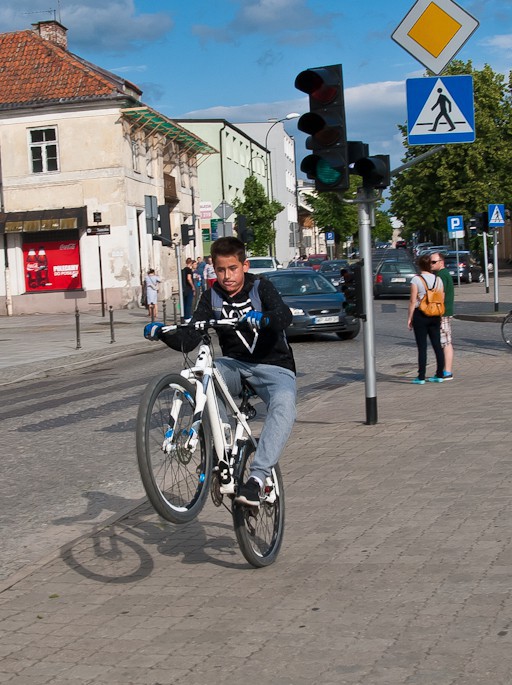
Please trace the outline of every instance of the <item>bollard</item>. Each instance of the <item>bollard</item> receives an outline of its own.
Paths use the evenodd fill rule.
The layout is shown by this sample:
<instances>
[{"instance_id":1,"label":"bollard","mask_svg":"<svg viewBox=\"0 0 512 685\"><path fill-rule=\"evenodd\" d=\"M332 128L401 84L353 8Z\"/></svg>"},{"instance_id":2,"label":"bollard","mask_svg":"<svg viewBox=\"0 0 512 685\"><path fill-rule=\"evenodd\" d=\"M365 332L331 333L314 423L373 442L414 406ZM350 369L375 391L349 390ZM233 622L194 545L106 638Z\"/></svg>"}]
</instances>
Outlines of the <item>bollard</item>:
<instances>
[{"instance_id":1,"label":"bollard","mask_svg":"<svg viewBox=\"0 0 512 685\"><path fill-rule=\"evenodd\" d=\"M81 347L80 334L80 316L78 307L76 305L75 309L75 313L76 333L76 349L80 349Z\"/></svg>"},{"instance_id":2,"label":"bollard","mask_svg":"<svg viewBox=\"0 0 512 685\"><path fill-rule=\"evenodd\" d=\"M166 302L164 299L162 307L163 316L163 320L164 326L166 323Z\"/></svg>"},{"instance_id":3,"label":"bollard","mask_svg":"<svg viewBox=\"0 0 512 685\"><path fill-rule=\"evenodd\" d=\"M173 307L173 322L176 326L177 322L177 318L176 301L176 296L173 295L172 297Z\"/></svg>"},{"instance_id":4,"label":"bollard","mask_svg":"<svg viewBox=\"0 0 512 685\"><path fill-rule=\"evenodd\" d=\"M111 336L110 344L111 342L111 344L115 342L114 329L114 320L113 307L109 305L110 330Z\"/></svg>"}]
</instances>

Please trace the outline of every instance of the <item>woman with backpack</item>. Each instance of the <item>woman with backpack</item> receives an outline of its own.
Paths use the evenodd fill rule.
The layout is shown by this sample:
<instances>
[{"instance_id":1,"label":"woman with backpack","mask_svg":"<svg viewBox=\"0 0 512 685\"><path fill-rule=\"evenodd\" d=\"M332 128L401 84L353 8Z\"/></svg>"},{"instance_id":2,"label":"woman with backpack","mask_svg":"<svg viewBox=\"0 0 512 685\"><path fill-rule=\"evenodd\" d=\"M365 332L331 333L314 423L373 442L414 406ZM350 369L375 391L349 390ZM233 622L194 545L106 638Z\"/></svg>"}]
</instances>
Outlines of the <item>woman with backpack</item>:
<instances>
[{"instance_id":1,"label":"woman with backpack","mask_svg":"<svg viewBox=\"0 0 512 685\"><path fill-rule=\"evenodd\" d=\"M418 350L418 377L412 380L413 384L425 384L426 378L427 354L427 339L430 339L436 358L436 374L426 379L430 382L443 382L444 364L444 354L440 339L441 317L444 312L444 287L442 281L431 270L431 254L426 254L419 257L418 262L420 273L411 279L411 287L408 311L408 329L414 331L415 338Z\"/></svg>"}]
</instances>

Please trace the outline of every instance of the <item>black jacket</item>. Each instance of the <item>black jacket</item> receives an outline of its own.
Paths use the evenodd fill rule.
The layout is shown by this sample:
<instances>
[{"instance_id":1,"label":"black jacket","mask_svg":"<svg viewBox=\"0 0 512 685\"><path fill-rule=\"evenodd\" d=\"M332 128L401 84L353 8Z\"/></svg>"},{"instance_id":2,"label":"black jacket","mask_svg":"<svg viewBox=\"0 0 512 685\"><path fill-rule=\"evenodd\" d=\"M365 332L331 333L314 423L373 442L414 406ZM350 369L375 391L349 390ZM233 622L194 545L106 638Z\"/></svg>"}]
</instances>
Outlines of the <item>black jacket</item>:
<instances>
[{"instance_id":1,"label":"black jacket","mask_svg":"<svg viewBox=\"0 0 512 685\"><path fill-rule=\"evenodd\" d=\"M269 320L268 326L256 332L252 331L248 325L238 330L228 329L217 332L223 356L251 363L261 363L279 366L296 372L292 351L286 339L285 330L292 321L292 313L273 285L267 279L258 279L259 283L258 289L262 312ZM221 318L238 318L254 308L248 296L257 277L246 272L244 285L241 291L232 298L216 283L212 286L221 297L223 302ZM161 340L174 349L189 352L201 342L201 333L193 330L182 330L172 333L161 334ZM203 293L192 318L192 322L216 319L212 304L211 289Z\"/></svg>"}]
</instances>

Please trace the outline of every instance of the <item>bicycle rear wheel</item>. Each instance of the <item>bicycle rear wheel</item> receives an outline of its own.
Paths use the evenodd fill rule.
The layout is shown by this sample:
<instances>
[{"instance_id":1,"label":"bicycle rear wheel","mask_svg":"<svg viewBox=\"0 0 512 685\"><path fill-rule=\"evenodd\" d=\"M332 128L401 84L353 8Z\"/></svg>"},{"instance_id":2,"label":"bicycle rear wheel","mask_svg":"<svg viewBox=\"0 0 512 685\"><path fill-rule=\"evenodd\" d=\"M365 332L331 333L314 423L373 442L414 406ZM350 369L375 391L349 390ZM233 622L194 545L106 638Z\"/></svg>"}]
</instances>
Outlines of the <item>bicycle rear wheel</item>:
<instances>
[{"instance_id":1,"label":"bicycle rear wheel","mask_svg":"<svg viewBox=\"0 0 512 685\"><path fill-rule=\"evenodd\" d=\"M512 349L512 312L505 317L502 323L501 327L501 331L504 342Z\"/></svg>"},{"instance_id":2,"label":"bicycle rear wheel","mask_svg":"<svg viewBox=\"0 0 512 685\"><path fill-rule=\"evenodd\" d=\"M189 522L198 515L205 503L209 490L212 472L213 448L207 417L205 413L199 428L197 444L192 451L187 444L195 410L195 386L177 374L167 374L151 380L144 393L137 416L136 437L138 466L147 496L155 510L165 519L178 524ZM180 406L176 420L172 419L171 411Z\"/></svg>"},{"instance_id":3,"label":"bicycle rear wheel","mask_svg":"<svg viewBox=\"0 0 512 685\"><path fill-rule=\"evenodd\" d=\"M277 464L272 470L272 485L267 488L259 509L236 504L233 505L233 516L235 533L242 553L246 560L254 567L264 567L273 563L277 557L283 540L285 517L285 509L284 488L280 468ZM254 455L254 447L248 441L241 449L237 481L244 482L248 479L250 468Z\"/></svg>"}]
</instances>

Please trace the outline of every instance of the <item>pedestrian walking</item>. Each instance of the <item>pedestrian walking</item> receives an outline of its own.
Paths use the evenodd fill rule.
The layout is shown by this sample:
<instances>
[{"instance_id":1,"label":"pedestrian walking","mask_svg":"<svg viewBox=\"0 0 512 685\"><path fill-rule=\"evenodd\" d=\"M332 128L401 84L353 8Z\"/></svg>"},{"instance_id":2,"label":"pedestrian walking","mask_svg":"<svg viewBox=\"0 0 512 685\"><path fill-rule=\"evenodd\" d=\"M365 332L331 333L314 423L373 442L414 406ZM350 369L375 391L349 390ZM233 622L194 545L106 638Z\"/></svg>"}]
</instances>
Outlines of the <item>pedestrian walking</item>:
<instances>
[{"instance_id":1,"label":"pedestrian walking","mask_svg":"<svg viewBox=\"0 0 512 685\"><path fill-rule=\"evenodd\" d=\"M445 265L444 254L437 252L430 254L430 261L432 272L442 280L445 294L445 313L441 318L441 344L443 348L444 356L444 368L443 377L445 381L453 380L453 358L454 354L452 340L452 320L454 313L454 288L453 279L449 271Z\"/></svg>"},{"instance_id":2,"label":"pedestrian walking","mask_svg":"<svg viewBox=\"0 0 512 685\"><path fill-rule=\"evenodd\" d=\"M159 289L159 285L161 281L160 277L156 275L154 269L149 269L145 278L146 300L148 309L148 313L152 320L156 319L158 315L158 305L157 301Z\"/></svg>"},{"instance_id":3,"label":"pedestrian walking","mask_svg":"<svg viewBox=\"0 0 512 685\"><path fill-rule=\"evenodd\" d=\"M200 256L198 257L197 258L197 266L196 270L200 278L201 284L201 292L205 290L206 289L206 285L204 276L204 272L206 265L206 261Z\"/></svg>"},{"instance_id":4,"label":"pedestrian walking","mask_svg":"<svg viewBox=\"0 0 512 685\"><path fill-rule=\"evenodd\" d=\"M211 288L216 280L216 275L211 256L208 256L206 265L204 271L204 278L206 281L206 287Z\"/></svg>"},{"instance_id":5,"label":"pedestrian walking","mask_svg":"<svg viewBox=\"0 0 512 685\"><path fill-rule=\"evenodd\" d=\"M414 331L415 338L418 350L418 375L411 383L425 385L427 361L427 339L430 339L436 358L436 374L427 379L431 382L443 383L444 365L444 355L440 337L441 321L441 316L428 316L421 311L420 304L426 293L426 288L443 291L443 281L431 272L430 255L422 255L417 262L421 273L412 278L408 311L408 329Z\"/></svg>"},{"instance_id":6,"label":"pedestrian walking","mask_svg":"<svg viewBox=\"0 0 512 685\"><path fill-rule=\"evenodd\" d=\"M194 286L192 266L193 262L192 258L186 258L186 265L182 270L182 281L183 295L184 309L183 316L185 321L189 320L192 316L193 301L195 289Z\"/></svg>"}]
</instances>

